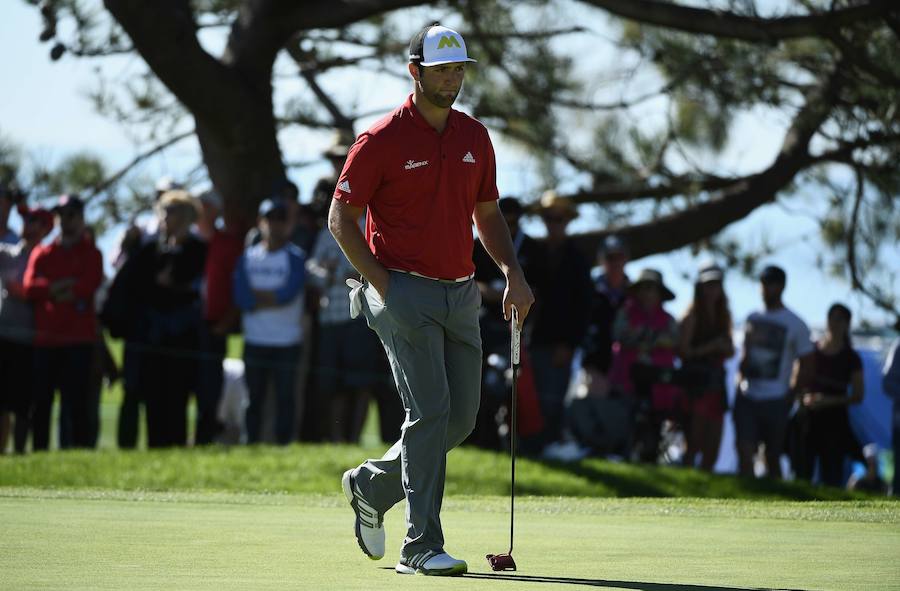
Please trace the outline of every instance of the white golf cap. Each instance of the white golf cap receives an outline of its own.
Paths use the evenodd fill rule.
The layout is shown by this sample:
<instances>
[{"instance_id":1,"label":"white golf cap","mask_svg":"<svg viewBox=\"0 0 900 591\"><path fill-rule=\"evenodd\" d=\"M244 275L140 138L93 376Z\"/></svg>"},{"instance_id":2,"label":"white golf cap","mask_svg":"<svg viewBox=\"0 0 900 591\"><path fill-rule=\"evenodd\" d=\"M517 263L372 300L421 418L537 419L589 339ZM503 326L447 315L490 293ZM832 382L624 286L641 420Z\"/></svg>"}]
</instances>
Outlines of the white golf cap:
<instances>
[{"instance_id":1,"label":"white golf cap","mask_svg":"<svg viewBox=\"0 0 900 591\"><path fill-rule=\"evenodd\" d=\"M451 63L468 62L476 62L476 60L468 57L465 42L459 33L451 29L437 24L433 24L425 28L415 35L409 45L409 61L425 66L433 66Z\"/></svg>"}]
</instances>

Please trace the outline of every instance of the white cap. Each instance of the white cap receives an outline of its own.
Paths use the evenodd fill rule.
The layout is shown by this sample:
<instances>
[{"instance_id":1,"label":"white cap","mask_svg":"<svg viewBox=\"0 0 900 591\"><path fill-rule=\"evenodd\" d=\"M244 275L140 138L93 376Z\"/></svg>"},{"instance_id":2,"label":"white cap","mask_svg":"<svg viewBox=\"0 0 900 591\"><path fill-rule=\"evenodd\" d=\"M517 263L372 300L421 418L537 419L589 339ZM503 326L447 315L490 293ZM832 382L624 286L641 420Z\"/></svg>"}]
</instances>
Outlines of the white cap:
<instances>
[{"instance_id":1,"label":"white cap","mask_svg":"<svg viewBox=\"0 0 900 591\"><path fill-rule=\"evenodd\" d=\"M434 25L422 31L414 37L410 45L409 61L417 61L423 66L433 66L451 63L468 62L476 62L476 60L468 57L465 42L458 32L440 25Z\"/></svg>"}]
</instances>

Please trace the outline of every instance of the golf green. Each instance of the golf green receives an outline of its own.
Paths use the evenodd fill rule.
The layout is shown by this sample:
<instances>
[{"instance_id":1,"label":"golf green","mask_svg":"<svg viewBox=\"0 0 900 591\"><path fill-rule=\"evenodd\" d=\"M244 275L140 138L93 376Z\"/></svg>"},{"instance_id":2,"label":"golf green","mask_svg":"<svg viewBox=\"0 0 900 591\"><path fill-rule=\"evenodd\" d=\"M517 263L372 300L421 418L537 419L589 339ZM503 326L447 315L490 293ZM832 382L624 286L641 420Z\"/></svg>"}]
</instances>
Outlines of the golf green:
<instances>
[{"instance_id":1,"label":"golf green","mask_svg":"<svg viewBox=\"0 0 900 591\"><path fill-rule=\"evenodd\" d=\"M588 587L650 591L737 591L767 589L861 591L900 589L900 504L887 502L795 503L750 501L539 498L517 499L515 558L518 572L492 573L483 555L506 551L508 542L508 505L502 497L448 497L442 516L448 551L469 562L469 576L453 579L400 576L392 570L403 534L401 505L387 515L388 547L385 559L373 563L361 554L352 535L352 513L340 495L259 495L227 493L155 493L100 491L64 491L0 487L0 589L182 590L347 589L371 590L440 589L564 590Z\"/></svg>"}]
</instances>

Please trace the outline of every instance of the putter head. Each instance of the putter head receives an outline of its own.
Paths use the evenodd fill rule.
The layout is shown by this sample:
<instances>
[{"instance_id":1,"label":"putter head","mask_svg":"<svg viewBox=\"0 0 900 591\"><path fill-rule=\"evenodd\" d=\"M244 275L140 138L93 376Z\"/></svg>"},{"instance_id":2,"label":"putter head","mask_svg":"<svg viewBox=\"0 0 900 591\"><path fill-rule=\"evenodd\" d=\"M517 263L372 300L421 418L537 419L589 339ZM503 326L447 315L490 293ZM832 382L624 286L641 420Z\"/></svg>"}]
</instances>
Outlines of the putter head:
<instances>
[{"instance_id":1,"label":"putter head","mask_svg":"<svg viewBox=\"0 0 900 591\"><path fill-rule=\"evenodd\" d=\"M489 554L485 556L493 571L516 571L516 564L511 554Z\"/></svg>"}]
</instances>

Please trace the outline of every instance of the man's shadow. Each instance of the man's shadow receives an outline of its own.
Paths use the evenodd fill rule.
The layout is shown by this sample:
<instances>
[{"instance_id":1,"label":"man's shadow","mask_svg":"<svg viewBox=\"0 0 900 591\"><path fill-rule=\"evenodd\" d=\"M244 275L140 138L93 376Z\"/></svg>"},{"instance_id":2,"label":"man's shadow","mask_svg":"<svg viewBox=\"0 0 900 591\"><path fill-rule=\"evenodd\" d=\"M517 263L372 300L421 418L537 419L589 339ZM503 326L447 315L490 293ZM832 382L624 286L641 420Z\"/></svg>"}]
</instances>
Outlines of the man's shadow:
<instances>
[{"instance_id":1,"label":"man's shadow","mask_svg":"<svg viewBox=\"0 0 900 591\"><path fill-rule=\"evenodd\" d=\"M526 583L553 583L624 589L628 589L636 591L805 591L805 590L785 588L754 588L688 584L609 580L514 574L497 572L499 573L466 573L462 578L517 582ZM381 567L387 570L393 570L393 567Z\"/></svg>"},{"instance_id":2,"label":"man's shadow","mask_svg":"<svg viewBox=\"0 0 900 591\"><path fill-rule=\"evenodd\" d=\"M804 591L797 589L786 589L731 587L711 585L700 585L692 584L610 580L526 575L499 573L468 573L463 577L490 580L507 581L533 583L554 583L623 589L628 589L636 591Z\"/></svg>"}]
</instances>

